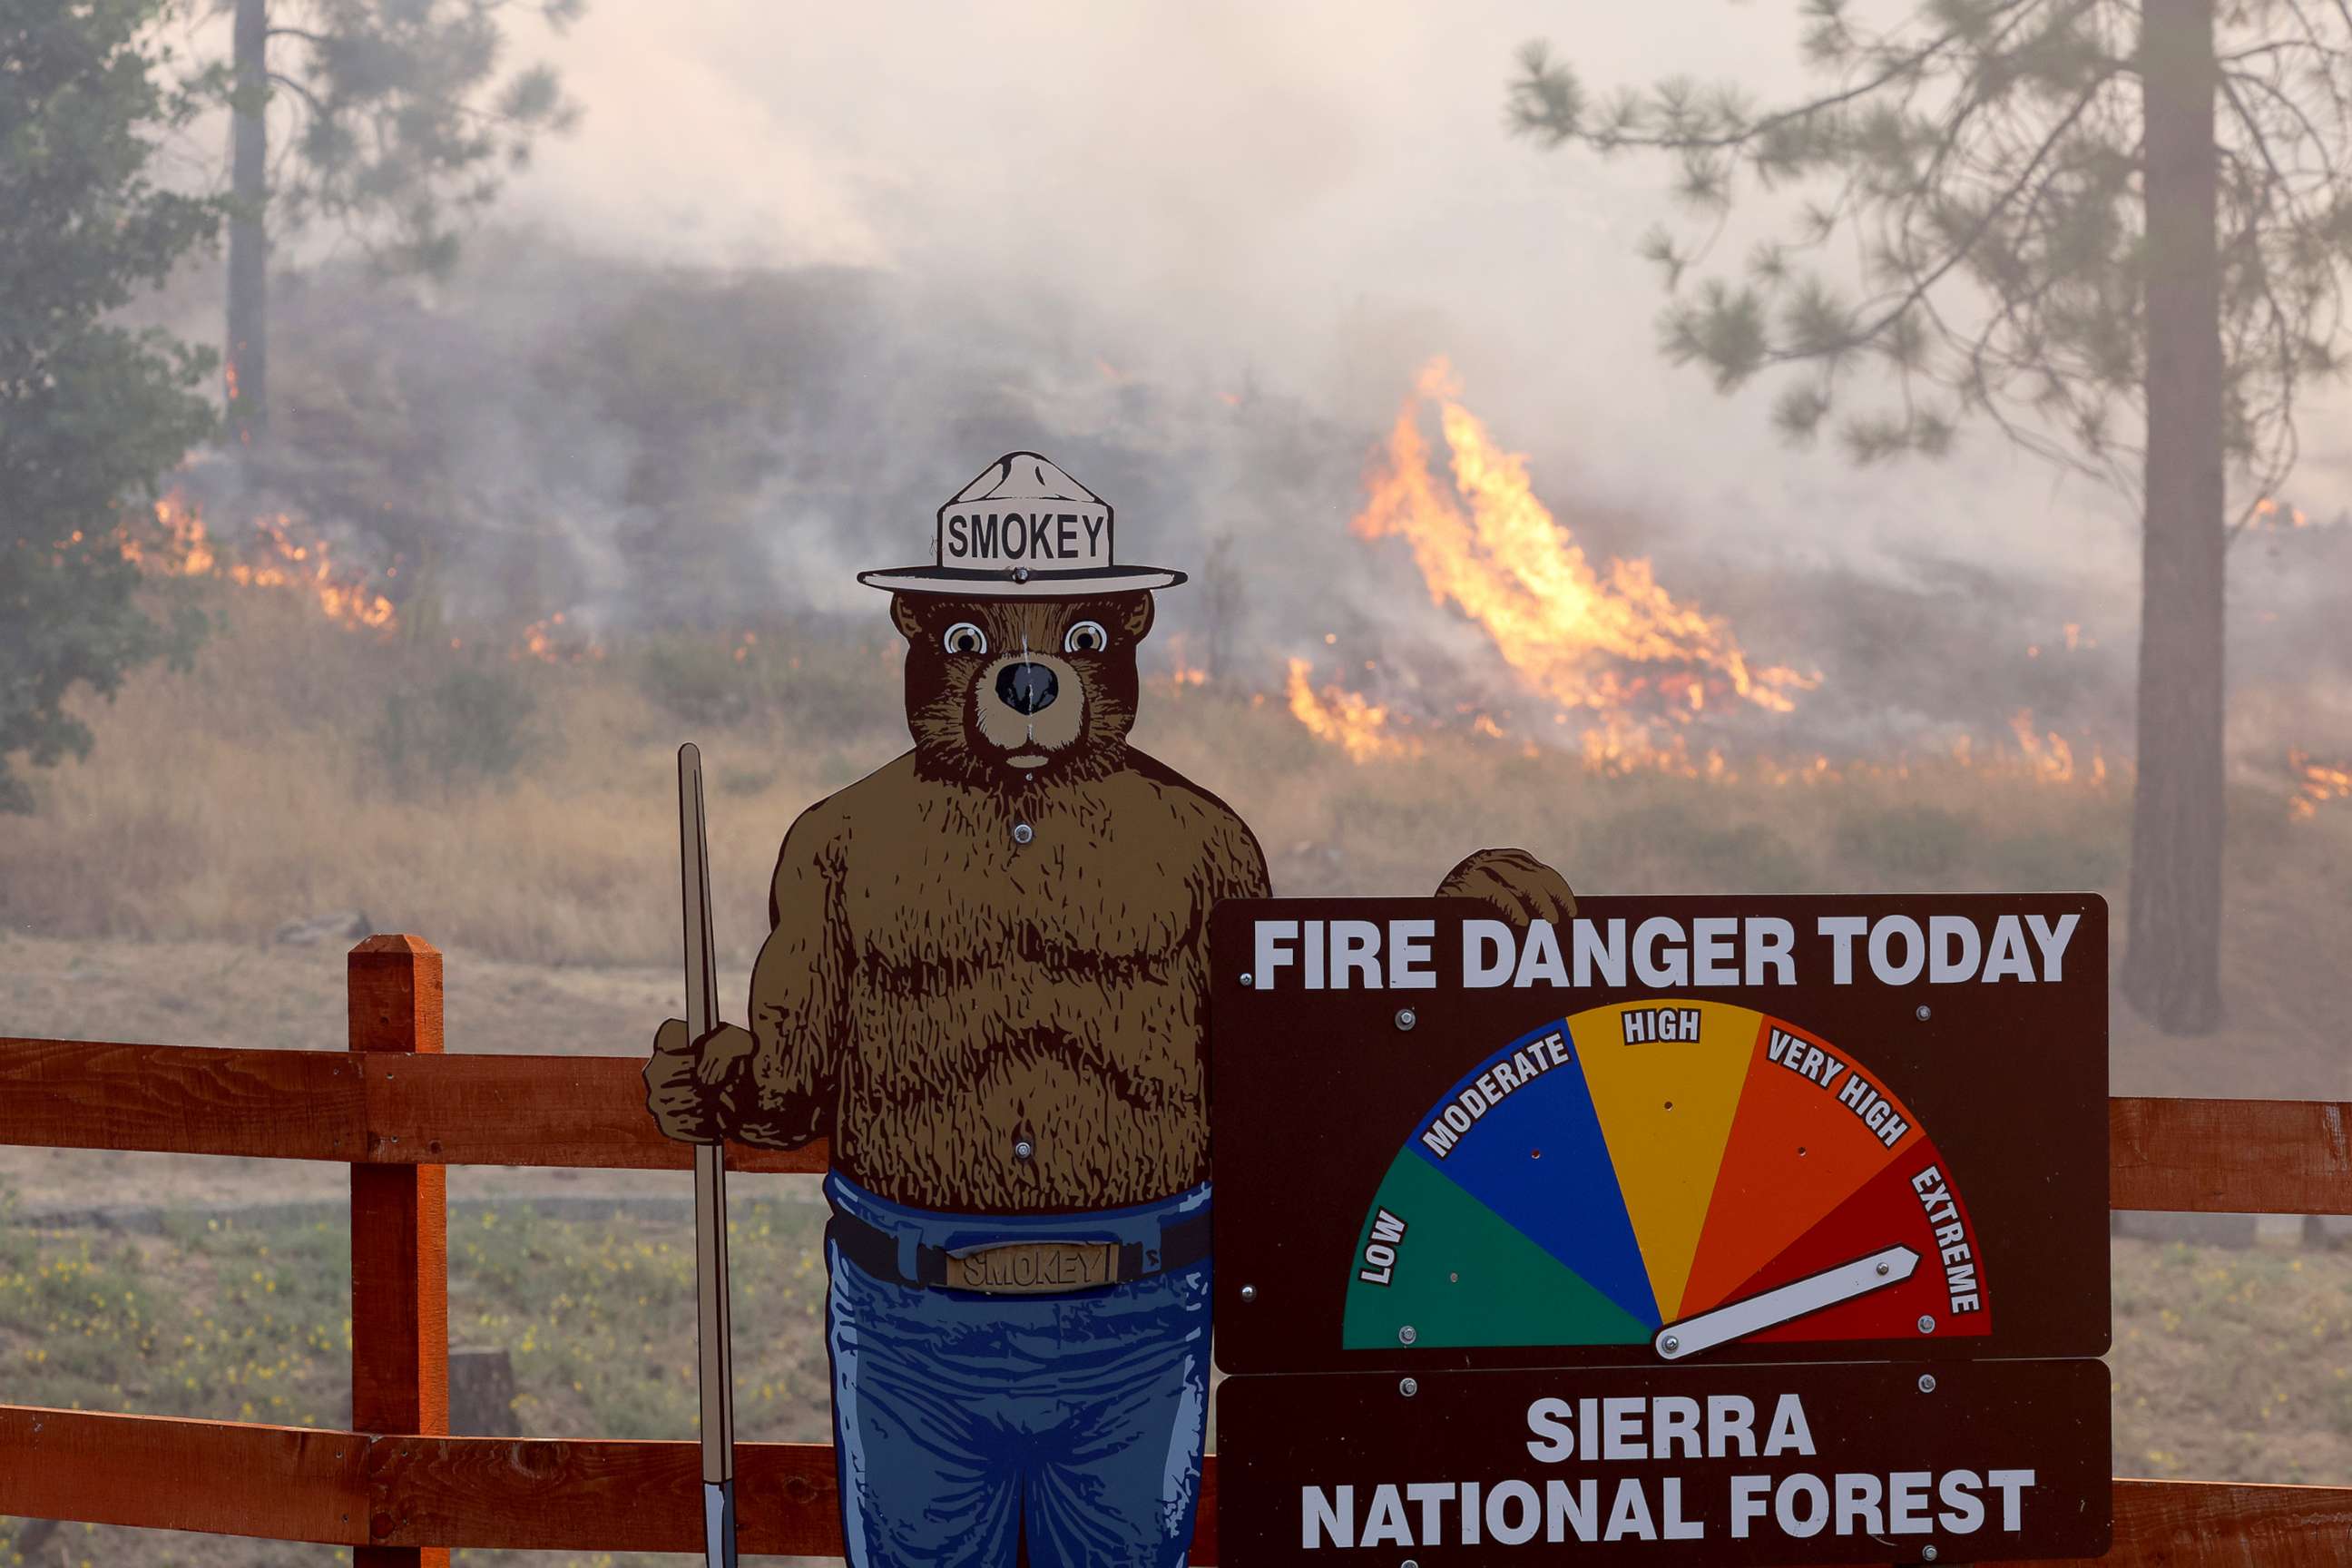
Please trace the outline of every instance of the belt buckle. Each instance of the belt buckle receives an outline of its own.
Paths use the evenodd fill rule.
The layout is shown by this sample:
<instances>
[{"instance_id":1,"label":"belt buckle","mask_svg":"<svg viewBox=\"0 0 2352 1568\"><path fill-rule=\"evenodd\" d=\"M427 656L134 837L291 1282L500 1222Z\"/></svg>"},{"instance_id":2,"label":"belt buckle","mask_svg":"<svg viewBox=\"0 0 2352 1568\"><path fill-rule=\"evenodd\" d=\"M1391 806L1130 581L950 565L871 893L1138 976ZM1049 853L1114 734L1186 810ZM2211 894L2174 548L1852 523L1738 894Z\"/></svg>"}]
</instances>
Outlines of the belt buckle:
<instances>
[{"instance_id":1,"label":"belt buckle","mask_svg":"<svg viewBox=\"0 0 2352 1568\"><path fill-rule=\"evenodd\" d=\"M1097 1288L1117 1282L1118 1247L1114 1243L1043 1240L992 1244L947 1253L944 1288L993 1294L1055 1294Z\"/></svg>"}]
</instances>

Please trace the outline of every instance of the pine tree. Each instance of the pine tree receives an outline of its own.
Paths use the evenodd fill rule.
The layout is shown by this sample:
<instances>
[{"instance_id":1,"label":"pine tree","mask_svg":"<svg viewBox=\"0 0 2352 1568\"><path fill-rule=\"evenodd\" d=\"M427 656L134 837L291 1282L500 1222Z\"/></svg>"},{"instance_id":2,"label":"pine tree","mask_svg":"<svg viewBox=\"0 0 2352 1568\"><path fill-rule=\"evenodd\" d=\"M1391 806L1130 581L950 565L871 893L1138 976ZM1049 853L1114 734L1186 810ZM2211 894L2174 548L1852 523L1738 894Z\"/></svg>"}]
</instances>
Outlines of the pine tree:
<instances>
[{"instance_id":1,"label":"pine tree","mask_svg":"<svg viewBox=\"0 0 2352 1568\"><path fill-rule=\"evenodd\" d=\"M232 121L225 389L232 437L250 448L264 432L268 404L268 273L270 234L295 231L316 220L334 224L362 242L385 271L439 273L456 260L458 220L495 198L504 173L526 163L536 135L566 128L574 117L551 70L540 66L501 76L499 16L509 0L219 0L233 15L230 60L206 79L227 97ZM568 25L583 0L545 0L534 7L553 25ZM272 110L282 105L290 138L275 160L271 153Z\"/></svg>"},{"instance_id":2,"label":"pine tree","mask_svg":"<svg viewBox=\"0 0 2352 1568\"><path fill-rule=\"evenodd\" d=\"M1793 220L1727 277L1708 250L1662 229L1644 243L1670 290L1662 339L1672 361L1704 366L1724 392L1774 372L1785 382L1772 414L1783 434L1802 441L1833 424L1853 461L1945 453L1963 423L1982 420L2033 453L2114 486L2143 511L2144 562L2136 787L2123 989L2133 1005L2167 1032L2209 1032L2221 1018L2224 550L2294 467L2299 400L2312 384L2342 376L2343 270L2352 249L2352 9L2330 0L1933 0L1885 28L1858 22L1845 0L1807 0L1802 47L1828 85L1800 101L1765 108L1736 88L1673 80L1597 102L1543 44L1527 46L1506 103L1510 126L1543 145L1664 153L1675 163L1677 192L1713 231L1750 188L1802 195Z\"/></svg>"}]
</instances>

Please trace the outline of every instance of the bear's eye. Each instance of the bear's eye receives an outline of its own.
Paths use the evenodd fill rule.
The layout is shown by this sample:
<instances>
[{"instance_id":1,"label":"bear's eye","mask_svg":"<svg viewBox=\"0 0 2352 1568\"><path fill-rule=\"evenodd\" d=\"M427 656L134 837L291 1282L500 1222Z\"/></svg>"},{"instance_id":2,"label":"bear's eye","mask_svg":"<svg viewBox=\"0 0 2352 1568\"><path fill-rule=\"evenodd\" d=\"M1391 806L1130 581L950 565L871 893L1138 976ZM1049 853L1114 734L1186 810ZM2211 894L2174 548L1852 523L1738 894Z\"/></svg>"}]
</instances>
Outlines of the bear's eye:
<instances>
[{"instance_id":1,"label":"bear's eye","mask_svg":"<svg viewBox=\"0 0 2352 1568\"><path fill-rule=\"evenodd\" d=\"M1108 638L1105 629L1099 623L1089 620L1078 623L1070 628L1066 637L1065 647L1066 653L1093 653L1102 651L1108 647Z\"/></svg>"},{"instance_id":2,"label":"bear's eye","mask_svg":"<svg viewBox=\"0 0 2352 1568\"><path fill-rule=\"evenodd\" d=\"M984 633L974 623L961 622L954 625L944 634L943 646L946 651L952 654L975 655L987 653L987 642Z\"/></svg>"}]
</instances>

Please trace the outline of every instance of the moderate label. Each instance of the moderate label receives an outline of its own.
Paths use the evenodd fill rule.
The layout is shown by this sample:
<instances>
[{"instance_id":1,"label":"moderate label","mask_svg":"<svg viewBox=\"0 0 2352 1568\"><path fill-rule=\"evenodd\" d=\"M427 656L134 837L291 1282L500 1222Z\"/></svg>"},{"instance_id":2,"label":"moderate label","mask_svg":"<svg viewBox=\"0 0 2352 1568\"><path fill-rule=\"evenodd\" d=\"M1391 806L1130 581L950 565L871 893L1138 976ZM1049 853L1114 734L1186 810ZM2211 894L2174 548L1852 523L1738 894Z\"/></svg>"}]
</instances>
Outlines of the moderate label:
<instances>
[{"instance_id":1,"label":"moderate label","mask_svg":"<svg viewBox=\"0 0 2352 1568\"><path fill-rule=\"evenodd\" d=\"M1728 1565L1931 1560L1953 1561L2096 1556L2108 1549L2108 1378L2097 1361L2069 1361L1420 1373L1409 1384L1393 1374L1240 1375L1225 1380L1219 1394L1221 1560L1236 1565L1361 1561L1692 1563Z\"/></svg>"}]
</instances>

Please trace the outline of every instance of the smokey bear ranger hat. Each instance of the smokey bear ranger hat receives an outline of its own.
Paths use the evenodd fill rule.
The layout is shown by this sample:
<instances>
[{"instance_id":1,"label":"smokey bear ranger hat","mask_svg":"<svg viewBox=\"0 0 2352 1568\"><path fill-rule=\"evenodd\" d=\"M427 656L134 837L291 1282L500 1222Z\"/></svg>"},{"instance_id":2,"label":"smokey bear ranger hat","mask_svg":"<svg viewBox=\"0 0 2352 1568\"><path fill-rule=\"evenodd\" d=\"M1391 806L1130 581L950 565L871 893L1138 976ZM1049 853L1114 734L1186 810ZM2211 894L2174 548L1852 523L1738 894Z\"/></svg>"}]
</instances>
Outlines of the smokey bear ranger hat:
<instances>
[{"instance_id":1,"label":"smokey bear ranger hat","mask_svg":"<svg viewBox=\"0 0 2352 1568\"><path fill-rule=\"evenodd\" d=\"M860 573L859 582L886 590L977 597L1073 597L1162 588L1185 582L1185 573L1171 569L1118 564L1113 546L1113 508L1044 456L1026 451L1006 454L982 471L938 510L934 563Z\"/></svg>"}]
</instances>

